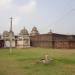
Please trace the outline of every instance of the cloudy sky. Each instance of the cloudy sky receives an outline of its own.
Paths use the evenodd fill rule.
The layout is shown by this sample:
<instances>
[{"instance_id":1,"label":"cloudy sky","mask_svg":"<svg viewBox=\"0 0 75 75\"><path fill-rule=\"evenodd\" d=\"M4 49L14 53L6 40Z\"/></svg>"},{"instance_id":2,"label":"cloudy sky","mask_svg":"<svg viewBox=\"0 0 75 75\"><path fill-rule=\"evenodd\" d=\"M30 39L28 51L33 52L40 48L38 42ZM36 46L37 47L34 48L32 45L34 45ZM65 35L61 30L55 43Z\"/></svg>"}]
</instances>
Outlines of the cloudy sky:
<instances>
[{"instance_id":1,"label":"cloudy sky","mask_svg":"<svg viewBox=\"0 0 75 75\"><path fill-rule=\"evenodd\" d=\"M50 29L54 32L58 33L67 34L75 34L75 0L0 0L0 33L1 33L5 30L9 31L10 25L10 19L9 19L12 15L13 19L13 30L17 35L22 28L23 30L23 27L26 27L28 30L30 32L33 26L36 26L38 29L40 33L46 33L50 31Z\"/></svg>"}]
</instances>

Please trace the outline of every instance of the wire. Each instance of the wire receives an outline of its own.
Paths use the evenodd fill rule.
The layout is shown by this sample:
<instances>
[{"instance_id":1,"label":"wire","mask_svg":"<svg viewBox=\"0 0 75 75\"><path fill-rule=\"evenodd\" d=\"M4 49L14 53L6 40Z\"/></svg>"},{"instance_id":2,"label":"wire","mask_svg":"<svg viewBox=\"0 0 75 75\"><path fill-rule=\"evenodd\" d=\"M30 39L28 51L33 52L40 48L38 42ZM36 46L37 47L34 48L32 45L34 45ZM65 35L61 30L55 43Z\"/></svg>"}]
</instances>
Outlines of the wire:
<instances>
[{"instance_id":1,"label":"wire","mask_svg":"<svg viewBox=\"0 0 75 75\"><path fill-rule=\"evenodd\" d=\"M53 25L57 24L58 23L62 20L68 15L72 12L75 11L75 9L72 9L70 10L57 20Z\"/></svg>"}]
</instances>

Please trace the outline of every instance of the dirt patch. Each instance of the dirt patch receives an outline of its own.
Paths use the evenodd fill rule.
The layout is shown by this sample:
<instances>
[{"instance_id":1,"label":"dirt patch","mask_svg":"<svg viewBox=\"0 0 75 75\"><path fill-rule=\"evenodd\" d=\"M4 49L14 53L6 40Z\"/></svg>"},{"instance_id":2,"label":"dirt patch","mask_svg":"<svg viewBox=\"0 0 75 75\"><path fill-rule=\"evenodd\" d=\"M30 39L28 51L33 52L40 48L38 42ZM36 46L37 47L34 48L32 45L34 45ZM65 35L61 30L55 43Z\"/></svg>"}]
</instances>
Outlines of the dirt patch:
<instances>
[{"instance_id":1,"label":"dirt patch","mask_svg":"<svg viewBox=\"0 0 75 75\"><path fill-rule=\"evenodd\" d=\"M64 67L69 68L75 68L75 64L65 64Z\"/></svg>"}]
</instances>

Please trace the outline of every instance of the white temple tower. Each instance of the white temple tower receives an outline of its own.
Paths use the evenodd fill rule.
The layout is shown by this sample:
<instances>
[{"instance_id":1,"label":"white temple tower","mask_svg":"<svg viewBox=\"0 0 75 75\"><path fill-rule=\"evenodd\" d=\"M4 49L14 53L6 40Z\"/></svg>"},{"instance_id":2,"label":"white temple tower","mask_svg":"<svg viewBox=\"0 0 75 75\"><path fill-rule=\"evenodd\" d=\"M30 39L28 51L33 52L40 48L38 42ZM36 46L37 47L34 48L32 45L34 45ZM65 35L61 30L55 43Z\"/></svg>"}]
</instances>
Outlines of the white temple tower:
<instances>
[{"instance_id":1,"label":"white temple tower","mask_svg":"<svg viewBox=\"0 0 75 75\"><path fill-rule=\"evenodd\" d=\"M29 48L30 46L30 39L29 34L26 28L24 27L20 32L17 38L17 48Z\"/></svg>"}]
</instances>

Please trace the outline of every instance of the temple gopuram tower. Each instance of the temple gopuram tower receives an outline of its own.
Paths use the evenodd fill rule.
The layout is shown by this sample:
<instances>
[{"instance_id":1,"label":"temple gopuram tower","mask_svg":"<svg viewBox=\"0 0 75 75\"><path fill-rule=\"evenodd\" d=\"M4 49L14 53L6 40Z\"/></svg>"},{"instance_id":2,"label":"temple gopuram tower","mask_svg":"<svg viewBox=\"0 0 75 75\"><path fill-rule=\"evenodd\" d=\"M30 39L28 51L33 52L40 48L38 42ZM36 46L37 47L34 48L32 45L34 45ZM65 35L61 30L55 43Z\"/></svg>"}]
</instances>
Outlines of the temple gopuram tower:
<instances>
[{"instance_id":1,"label":"temple gopuram tower","mask_svg":"<svg viewBox=\"0 0 75 75\"><path fill-rule=\"evenodd\" d=\"M17 37L17 48L29 48L30 46L30 39L29 34L26 28L24 27L20 32L18 36Z\"/></svg>"},{"instance_id":2,"label":"temple gopuram tower","mask_svg":"<svg viewBox=\"0 0 75 75\"><path fill-rule=\"evenodd\" d=\"M32 29L31 34L30 32L30 36L39 35L39 33L36 27L34 26Z\"/></svg>"}]
</instances>

